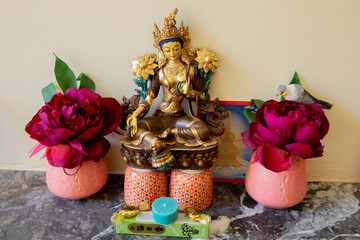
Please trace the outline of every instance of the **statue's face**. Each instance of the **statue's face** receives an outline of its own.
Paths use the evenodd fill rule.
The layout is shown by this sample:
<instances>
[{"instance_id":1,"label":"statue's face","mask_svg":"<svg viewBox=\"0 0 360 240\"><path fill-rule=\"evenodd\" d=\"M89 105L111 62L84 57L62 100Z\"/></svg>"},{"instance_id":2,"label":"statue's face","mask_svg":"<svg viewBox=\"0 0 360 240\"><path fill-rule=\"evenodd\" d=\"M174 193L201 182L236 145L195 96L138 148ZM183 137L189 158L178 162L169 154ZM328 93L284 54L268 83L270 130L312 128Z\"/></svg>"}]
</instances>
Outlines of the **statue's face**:
<instances>
[{"instance_id":1,"label":"statue's face","mask_svg":"<svg viewBox=\"0 0 360 240\"><path fill-rule=\"evenodd\" d=\"M175 60L180 58L182 54L182 48L180 42L169 42L164 44L163 43L162 49L164 54L167 59L171 60Z\"/></svg>"}]
</instances>

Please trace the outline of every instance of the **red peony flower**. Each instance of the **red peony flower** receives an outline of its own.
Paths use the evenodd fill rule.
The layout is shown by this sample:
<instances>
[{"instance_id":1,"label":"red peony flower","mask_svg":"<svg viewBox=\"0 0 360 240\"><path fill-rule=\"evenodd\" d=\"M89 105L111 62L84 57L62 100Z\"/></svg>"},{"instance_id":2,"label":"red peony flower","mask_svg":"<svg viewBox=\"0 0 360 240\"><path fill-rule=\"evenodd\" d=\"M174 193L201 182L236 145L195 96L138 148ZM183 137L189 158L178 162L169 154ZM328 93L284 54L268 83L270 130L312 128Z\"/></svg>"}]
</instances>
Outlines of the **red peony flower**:
<instances>
[{"instance_id":1,"label":"red peony flower","mask_svg":"<svg viewBox=\"0 0 360 240\"><path fill-rule=\"evenodd\" d=\"M293 101L284 101L278 102L273 100L269 100L260 107L255 114L255 122L250 123L249 130L242 133L243 140L246 146L254 150L257 150L255 160L260 162L266 168L275 172L279 172L289 169L291 165L291 153L304 158L318 157L322 156L323 151L323 147L320 141L327 133L329 129L329 123L321 107L314 103L306 105L299 104Z\"/></svg>"},{"instance_id":2,"label":"red peony flower","mask_svg":"<svg viewBox=\"0 0 360 240\"><path fill-rule=\"evenodd\" d=\"M89 159L96 162L106 155L111 145L104 136L108 134L117 128L121 122L122 110L118 101L113 98L103 98L99 95L86 88L77 89L69 88L64 94L60 93L55 94L50 101L43 106L27 125L25 131L34 139L41 144L33 150L31 156L47 146L46 157L51 165L57 167L71 168L80 165L83 159Z\"/></svg>"}]
</instances>

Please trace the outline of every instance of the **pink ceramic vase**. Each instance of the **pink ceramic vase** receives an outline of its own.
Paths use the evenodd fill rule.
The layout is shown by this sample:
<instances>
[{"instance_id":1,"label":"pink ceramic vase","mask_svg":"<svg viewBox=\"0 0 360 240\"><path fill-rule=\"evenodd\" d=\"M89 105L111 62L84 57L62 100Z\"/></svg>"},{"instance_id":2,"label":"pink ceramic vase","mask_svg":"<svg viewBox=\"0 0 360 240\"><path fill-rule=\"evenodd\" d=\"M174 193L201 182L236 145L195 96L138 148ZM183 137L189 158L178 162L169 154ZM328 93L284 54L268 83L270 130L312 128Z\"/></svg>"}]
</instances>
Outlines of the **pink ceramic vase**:
<instances>
[{"instance_id":1,"label":"pink ceramic vase","mask_svg":"<svg viewBox=\"0 0 360 240\"><path fill-rule=\"evenodd\" d=\"M305 160L295 155L292 155L292 165L288 170L277 173L267 169L261 164L258 162L253 163L255 154L254 152L246 173L245 184L246 190L253 199L259 203L269 208L282 209L291 207L301 202L305 198L307 191L307 181L306 164Z\"/></svg>"},{"instance_id":2,"label":"pink ceramic vase","mask_svg":"<svg viewBox=\"0 0 360 240\"><path fill-rule=\"evenodd\" d=\"M91 160L87 160L83 161L81 165L74 168L67 168L57 167L51 166L48 162L46 172L46 179L47 185L50 191L55 195L63 198L70 199L81 199L86 198L96 193L102 189L105 185L107 181L108 177L108 171L105 159L103 157L99 162L95 162Z\"/></svg>"}]
</instances>

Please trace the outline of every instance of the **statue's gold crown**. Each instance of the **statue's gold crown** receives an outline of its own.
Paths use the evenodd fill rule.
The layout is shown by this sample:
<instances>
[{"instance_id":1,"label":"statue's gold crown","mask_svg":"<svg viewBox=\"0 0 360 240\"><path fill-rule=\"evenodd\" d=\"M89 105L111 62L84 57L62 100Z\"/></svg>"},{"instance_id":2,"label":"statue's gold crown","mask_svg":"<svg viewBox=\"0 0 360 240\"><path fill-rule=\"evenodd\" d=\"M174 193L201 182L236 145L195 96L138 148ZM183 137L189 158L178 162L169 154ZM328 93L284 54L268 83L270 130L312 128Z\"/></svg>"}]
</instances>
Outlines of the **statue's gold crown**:
<instances>
[{"instance_id":1,"label":"statue's gold crown","mask_svg":"<svg viewBox=\"0 0 360 240\"><path fill-rule=\"evenodd\" d=\"M179 29L176 28L175 23L176 23L175 19L175 15L176 15L178 11L177 7L167 18L165 17L163 22L164 26L164 28L160 31L157 25L155 23L155 31L153 32L154 38L154 45L157 49L161 51L160 46L160 41L165 39L178 38L182 39L184 46L188 46L190 40L189 37L189 27L184 28L183 22L181 22L181 25Z\"/></svg>"}]
</instances>

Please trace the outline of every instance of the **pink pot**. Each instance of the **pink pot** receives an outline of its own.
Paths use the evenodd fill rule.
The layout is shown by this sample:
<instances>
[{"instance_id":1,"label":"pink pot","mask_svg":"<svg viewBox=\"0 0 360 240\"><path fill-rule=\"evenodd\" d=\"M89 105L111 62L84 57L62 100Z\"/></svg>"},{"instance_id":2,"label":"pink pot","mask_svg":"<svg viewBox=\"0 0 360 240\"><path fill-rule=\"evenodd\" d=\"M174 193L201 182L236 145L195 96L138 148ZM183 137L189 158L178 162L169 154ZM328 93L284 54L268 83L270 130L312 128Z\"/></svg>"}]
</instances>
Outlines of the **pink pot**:
<instances>
[{"instance_id":1,"label":"pink pot","mask_svg":"<svg viewBox=\"0 0 360 240\"><path fill-rule=\"evenodd\" d=\"M48 162L46 172L46 179L47 185L50 191L55 195L63 198L70 199L81 199L86 198L96 193L102 189L105 185L107 181L108 177L108 171L105 159L103 157L99 162L95 162L91 160L84 160L82 165L72 168L53 167Z\"/></svg>"},{"instance_id":2,"label":"pink pot","mask_svg":"<svg viewBox=\"0 0 360 240\"><path fill-rule=\"evenodd\" d=\"M259 162L253 163L255 154L254 152L246 173L245 184L246 190L253 199L259 203L269 208L282 209L291 207L301 202L305 198L307 191L307 181L306 164L305 160L295 155L292 155L292 165L288 170L277 173L267 169L261 164Z\"/></svg>"}]
</instances>

